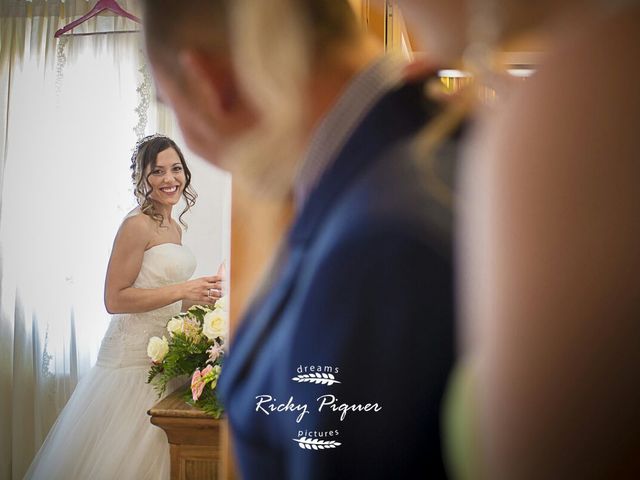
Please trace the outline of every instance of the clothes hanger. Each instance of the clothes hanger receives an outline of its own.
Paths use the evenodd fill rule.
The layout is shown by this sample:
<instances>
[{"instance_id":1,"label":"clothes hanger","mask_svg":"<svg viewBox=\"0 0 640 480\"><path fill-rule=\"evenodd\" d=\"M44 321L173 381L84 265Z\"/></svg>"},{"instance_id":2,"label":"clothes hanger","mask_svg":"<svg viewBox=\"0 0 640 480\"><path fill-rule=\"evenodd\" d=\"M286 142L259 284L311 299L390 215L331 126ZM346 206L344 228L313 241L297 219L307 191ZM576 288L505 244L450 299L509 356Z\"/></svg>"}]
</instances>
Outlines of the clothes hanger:
<instances>
[{"instance_id":1,"label":"clothes hanger","mask_svg":"<svg viewBox=\"0 0 640 480\"><path fill-rule=\"evenodd\" d=\"M96 4L90 12L65 26L55 32L54 37L57 38L63 35L79 25L105 11L109 11L118 15L129 19L137 23L141 23L140 19L122 8L118 3L117 0L98 0ZM114 32L108 32L111 33L123 33L134 32L138 30L126 30L128 31ZM94 33L72 34L70 35L90 35L100 33L98 32Z\"/></svg>"}]
</instances>

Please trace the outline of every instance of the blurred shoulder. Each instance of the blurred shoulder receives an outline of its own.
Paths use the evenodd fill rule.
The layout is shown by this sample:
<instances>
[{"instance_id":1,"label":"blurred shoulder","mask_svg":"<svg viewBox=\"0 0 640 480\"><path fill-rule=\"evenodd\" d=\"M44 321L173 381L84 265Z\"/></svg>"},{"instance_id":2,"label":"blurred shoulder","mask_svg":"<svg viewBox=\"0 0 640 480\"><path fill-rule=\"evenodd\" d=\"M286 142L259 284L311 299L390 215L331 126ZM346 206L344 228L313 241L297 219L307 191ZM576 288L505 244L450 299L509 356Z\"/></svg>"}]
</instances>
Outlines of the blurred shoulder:
<instances>
[{"instance_id":1,"label":"blurred shoulder","mask_svg":"<svg viewBox=\"0 0 640 480\"><path fill-rule=\"evenodd\" d=\"M607 120L596 115L594 110L600 110L602 114L609 115L636 110L640 96L640 91L633 88L626 88L640 73L640 64L636 61L640 54L640 6L625 9L615 14L590 24L578 33L559 38L556 45L549 54L530 83L523 88L520 103L531 108L532 113L564 110L570 107L565 115L573 114L580 124L587 125L591 122L601 123ZM562 116L557 118L549 116L548 120L557 123L563 120Z\"/></svg>"},{"instance_id":2,"label":"blurred shoulder","mask_svg":"<svg viewBox=\"0 0 640 480\"><path fill-rule=\"evenodd\" d=\"M555 86L563 87L564 98L569 101L576 96L583 97L588 95L593 106L610 104L615 100L639 98L638 91L624 88L626 83L637 77L640 70L637 60L640 54L640 6L622 9L596 21L583 28L579 34L569 35L558 40L558 45L550 55L541 70L539 85L541 89L551 89ZM623 108L627 105L618 105L617 108Z\"/></svg>"},{"instance_id":3,"label":"blurred shoulder","mask_svg":"<svg viewBox=\"0 0 640 480\"><path fill-rule=\"evenodd\" d=\"M578 34L568 35L558 41L532 77L516 88L499 111L490 113L480 133L475 135L474 149L469 151L471 155L481 157L473 168L473 177L482 178L487 172L489 181L497 181L501 186L521 180L531 185L538 178L542 189L547 181L557 181L578 186L577 177L599 179L604 175L629 175L637 170L637 162L631 162L637 147L637 126L640 121L640 90L633 87L632 82L640 73L640 65L635 59L640 58L640 7L631 8L586 27Z\"/></svg>"},{"instance_id":4,"label":"blurred shoulder","mask_svg":"<svg viewBox=\"0 0 640 480\"><path fill-rule=\"evenodd\" d=\"M460 141L459 137L453 135L443 141L439 147L427 155L419 150L416 136L411 137L389 149L375 165L361 177L345 200L345 215L351 218L349 222L351 232L356 231L356 235L381 236L390 241L407 236L417 238L448 255L451 247L452 227L454 221L452 204L455 190L455 183L454 179Z\"/></svg>"}]
</instances>

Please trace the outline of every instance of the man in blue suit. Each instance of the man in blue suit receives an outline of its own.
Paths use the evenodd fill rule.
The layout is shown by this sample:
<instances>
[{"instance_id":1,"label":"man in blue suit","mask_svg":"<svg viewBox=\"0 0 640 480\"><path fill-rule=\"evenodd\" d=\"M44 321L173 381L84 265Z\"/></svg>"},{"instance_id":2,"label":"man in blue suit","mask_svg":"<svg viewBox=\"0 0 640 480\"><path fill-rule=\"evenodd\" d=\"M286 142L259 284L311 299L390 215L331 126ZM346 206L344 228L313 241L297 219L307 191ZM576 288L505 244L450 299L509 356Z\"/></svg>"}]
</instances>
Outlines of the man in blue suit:
<instances>
[{"instance_id":1,"label":"man in blue suit","mask_svg":"<svg viewBox=\"0 0 640 480\"><path fill-rule=\"evenodd\" d=\"M425 98L424 82L404 83L401 61L383 55L381 47L360 29L347 0L287 0L301 12L310 41L312 80L307 86L306 100L310 116L305 153L299 161L292 189L297 213L269 276L238 329L218 386L232 427L235 448L243 479L328 479L445 478L440 442L440 406L453 358L453 286L451 252L450 209L425 186L444 181L439 175L440 158L436 156L427 174L414 155L416 138L439 112L439 107ZM251 128L253 114L236 83L227 23L231 0L183 2L172 0L148 0L144 8L147 45L160 97L175 109L189 147L216 164L226 140ZM255 9L286 4L281 2L255 2ZM170 68L172 60L182 68Z\"/></svg>"}]
</instances>

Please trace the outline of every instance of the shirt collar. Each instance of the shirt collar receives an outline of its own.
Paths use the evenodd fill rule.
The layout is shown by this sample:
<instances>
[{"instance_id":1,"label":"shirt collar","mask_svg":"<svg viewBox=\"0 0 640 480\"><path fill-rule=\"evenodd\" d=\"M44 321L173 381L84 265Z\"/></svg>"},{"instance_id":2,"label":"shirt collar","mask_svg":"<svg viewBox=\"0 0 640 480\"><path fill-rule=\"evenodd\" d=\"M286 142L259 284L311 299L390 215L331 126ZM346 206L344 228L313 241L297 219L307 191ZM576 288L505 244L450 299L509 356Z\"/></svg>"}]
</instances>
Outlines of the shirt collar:
<instances>
[{"instance_id":1,"label":"shirt collar","mask_svg":"<svg viewBox=\"0 0 640 480\"><path fill-rule=\"evenodd\" d=\"M320 122L314 132L305 154L299 165L294 182L294 197L297 211L301 210L309 195L320 179L323 174L334 162L343 146L361 121L380 98L389 91L400 84L402 80L402 67L406 64L403 59L395 55L385 54L374 61L366 68L352 79L333 107L327 113Z\"/></svg>"}]
</instances>

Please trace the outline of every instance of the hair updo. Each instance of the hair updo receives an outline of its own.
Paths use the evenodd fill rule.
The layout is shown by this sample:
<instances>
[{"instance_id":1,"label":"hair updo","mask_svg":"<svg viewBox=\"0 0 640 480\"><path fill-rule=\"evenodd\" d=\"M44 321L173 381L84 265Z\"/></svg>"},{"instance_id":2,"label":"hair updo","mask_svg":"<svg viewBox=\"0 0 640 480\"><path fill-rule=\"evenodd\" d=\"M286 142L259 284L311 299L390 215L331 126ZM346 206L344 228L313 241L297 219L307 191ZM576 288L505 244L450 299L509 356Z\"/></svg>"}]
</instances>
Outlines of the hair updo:
<instances>
[{"instance_id":1,"label":"hair updo","mask_svg":"<svg viewBox=\"0 0 640 480\"><path fill-rule=\"evenodd\" d=\"M182 196L187 204L179 216L180 223L187 229L187 225L181 217L195 204L197 194L191 186L191 173L186 164L183 153L174 141L167 136L156 134L143 138L137 143L131 159L132 178L136 200L142 212L152 218L161 226L164 220L164 216L156 210L154 202L150 197L153 190L148 179L156 165L156 160L159 153L170 148L175 150L183 167L185 176L185 183ZM144 175L148 168L148 173Z\"/></svg>"}]
</instances>

